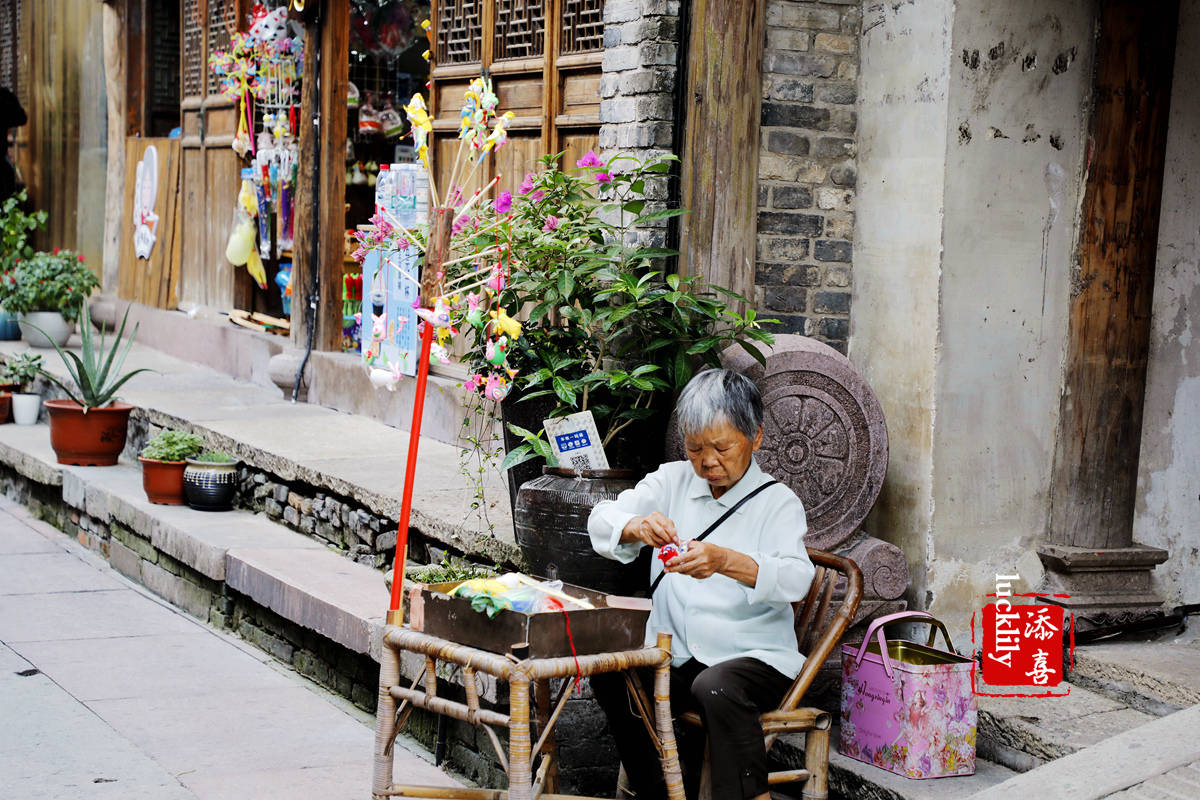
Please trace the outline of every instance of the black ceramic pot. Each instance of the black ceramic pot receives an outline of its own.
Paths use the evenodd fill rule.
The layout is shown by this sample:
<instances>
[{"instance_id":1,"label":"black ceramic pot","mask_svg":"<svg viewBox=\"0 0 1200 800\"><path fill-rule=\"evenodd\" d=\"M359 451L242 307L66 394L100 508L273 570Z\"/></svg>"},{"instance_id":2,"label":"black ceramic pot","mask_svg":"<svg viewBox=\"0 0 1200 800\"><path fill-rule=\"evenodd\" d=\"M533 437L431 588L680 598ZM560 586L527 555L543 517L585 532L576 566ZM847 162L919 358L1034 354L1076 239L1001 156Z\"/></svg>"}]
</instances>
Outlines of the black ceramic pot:
<instances>
[{"instance_id":1,"label":"black ceramic pot","mask_svg":"<svg viewBox=\"0 0 1200 800\"><path fill-rule=\"evenodd\" d=\"M514 527L516 539L533 574L545 577L555 577L568 583L611 594L632 595L644 594L648 588L650 548L644 548L639 558L629 565L597 555L592 548L587 529L587 521L592 508L602 500L615 498L620 492L635 485L634 472L625 470L576 471L543 466L543 475L520 486L514 513Z\"/></svg>"},{"instance_id":2,"label":"black ceramic pot","mask_svg":"<svg viewBox=\"0 0 1200 800\"><path fill-rule=\"evenodd\" d=\"M237 463L207 462L188 459L184 474L184 488L188 505L195 509L209 511L224 511L231 510L237 487Z\"/></svg>"}]
</instances>

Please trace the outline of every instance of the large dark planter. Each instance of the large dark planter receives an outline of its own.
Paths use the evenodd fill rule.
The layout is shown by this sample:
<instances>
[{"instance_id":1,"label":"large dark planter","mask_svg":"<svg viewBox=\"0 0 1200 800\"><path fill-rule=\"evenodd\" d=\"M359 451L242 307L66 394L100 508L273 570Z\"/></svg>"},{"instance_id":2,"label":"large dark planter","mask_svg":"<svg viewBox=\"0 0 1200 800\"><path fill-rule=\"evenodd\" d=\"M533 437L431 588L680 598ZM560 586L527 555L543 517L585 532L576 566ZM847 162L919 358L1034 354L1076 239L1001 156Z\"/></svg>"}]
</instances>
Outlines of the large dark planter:
<instances>
[{"instance_id":1,"label":"large dark planter","mask_svg":"<svg viewBox=\"0 0 1200 800\"><path fill-rule=\"evenodd\" d=\"M215 511L231 510L237 487L237 462L206 462L188 458L184 472L184 487L187 504L196 510Z\"/></svg>"},{"instance_id":2,"label":"large dark planter","mask_svg":"<svg viewBox=\"0 0 1200 800\"><path fill-rule=\"evenodd\" d=\"M543 475L524 484L518 493L514 517L516 539L533 573L547 577L554 576L568 583L618 595L644 594L648 587L650 551L647 547L633 564L624 564L595 554L586 527L591 509L602 500L615 498L620 492L635 485L635 472L620 470L586 471L578 474L571 470L543 467Z\"/></svg>"},{"instance_id":3,"label":"large dark planter","mask_svg":"<svg viewBox=\"0 0 1200 800\"><path fill-rule=\"evenodd\" d=\"M56 454L58 463L70 465L93 466L104 466L115 465L126 443L129 416L135 406L117 401L103 408L93 408L84 413L84 408L73 400L59 399L43 402L49 416L51 445Z\"/></svg>"},{"instance_id":4,"label":"large dark planter","mask_svg":"<svg viewBox=\"0 0 1200 800\"><path fill-rule=\"evenodd\" d=\"M143 486L150 503L169 505L186 505L184 485L184 472L187 465L185 461L163 461L139 457L143 470Z\"/></svg>"},{"instance_id":5,"label":"large dark planter","mask_svg":"<svg viewBox=\"0 0 1200 800\"><path fill-rule=\"evenodd\" d=\"M523 443L522 439L509 431L508 424L513 424L531 431L541 430L544 421L557 405L558 399L554 396L541 396L522 402L520 393L513 391L500 405L504 444L506 453L514 449ZM536 458L510 468L506 475L508 483L511 509L515 512L518 492L522 485L540 476L543 459Z\"/></svg>"}]
</instances>

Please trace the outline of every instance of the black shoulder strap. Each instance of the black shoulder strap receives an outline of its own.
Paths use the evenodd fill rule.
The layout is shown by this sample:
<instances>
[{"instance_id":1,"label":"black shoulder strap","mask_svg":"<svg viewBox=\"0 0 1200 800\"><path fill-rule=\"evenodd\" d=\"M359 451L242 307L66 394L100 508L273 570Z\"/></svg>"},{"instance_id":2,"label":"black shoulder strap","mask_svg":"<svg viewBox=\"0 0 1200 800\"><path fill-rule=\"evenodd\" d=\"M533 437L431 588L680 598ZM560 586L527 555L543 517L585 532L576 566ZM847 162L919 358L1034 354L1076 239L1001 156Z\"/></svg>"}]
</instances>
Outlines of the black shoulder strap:
<instances>
[{"instance_id":1,"label":"black shoulder strap","mask_svg":"<svg viewBox=\"0 0 1200 800\"><path fill-rule=\"evenodd\" d=\"M756 488L731 507L704 531L690 541L699 541L704 539L708 536L746 503L760 493L771 486L777 484L778 480L771 480ZM654 592L667 573L664 571L658 576L650 587L649 594L652 598Z\"/></svg>"}]
</instances>

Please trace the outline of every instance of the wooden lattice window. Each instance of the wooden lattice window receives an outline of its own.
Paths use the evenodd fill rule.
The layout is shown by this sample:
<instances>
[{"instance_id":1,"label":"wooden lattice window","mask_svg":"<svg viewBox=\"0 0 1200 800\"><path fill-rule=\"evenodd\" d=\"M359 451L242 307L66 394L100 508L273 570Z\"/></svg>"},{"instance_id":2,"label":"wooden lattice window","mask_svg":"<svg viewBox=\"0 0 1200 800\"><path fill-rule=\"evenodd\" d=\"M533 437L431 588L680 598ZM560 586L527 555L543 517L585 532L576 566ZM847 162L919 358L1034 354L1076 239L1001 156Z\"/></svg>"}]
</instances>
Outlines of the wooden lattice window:
<instances>
[{"instance_id":1,"label":"wooden lattice window","mask_svg":"<svg viewBox=\"0 0 1200 800\"><path fill-rule=\"evenodd\" d=\"M238 4L237 0L208 0L208 32L207 53L211 53L217 50L228 48L231 38L231 34L237 30L237 20ZM205 64L205 71L208 77L207 94L216 94L219 90L220 80L216 74L207 69Z\"/></svg>"},{"instance_id":2,"label":"wooden lattice window","mask_svg":"<svg viewBox=\"0 0 1200 800\"><path fill-rule=\"evenodd\" d=\"M20 38L21 0L0 0L0 85L11 89L18 98L24 101L23 86L21 85L19 64Z\"/></svg>"},{"instance_id":3,"label":"wooden lattice window","mask_svg":"<svg viewBox=\"0 0 1200 800\"><path fill-rule=\"evenodd\" d=\"M561 53L578 53L599 51L603 49L604 26L603 21L603 0L563 0Z\"/></svg>"},{"instance_id":4,"label":"wooden lattice window","mask_svg":"<svg viewBox=\"0 0 1200 800\"><path fill-rule=\"evenodd\" d=\"M182 26L183 26L181 47L182 51L182 94L185 98L204 95L205 75L207 71L204 64L205 54L203 38L203 23L199 10L199 0L184 0Z\"/></svg>"},{"instance_id":5,"label":"wooden lattice window","mask_svg":"<svg viewBox=\"0 0 1200 800\"><path fill-rule=\"evenodd\" d=\"M482 5L484 0L449 0L438 4L439 11L437 31L436 62L443 64L455 64L477 62L481 60Z\"/></svg>"},{"instance_id":6,"label":"wooden lattice window","mask_svg":"<svg viewBox=\"0 0 1200 800\"><path fill-rule=\"evenodd\" d=\"M545 48L545 10L543 0L495 0L494 60L513 58L526 58L543 56Z\"/></svg>"}]
</instances>

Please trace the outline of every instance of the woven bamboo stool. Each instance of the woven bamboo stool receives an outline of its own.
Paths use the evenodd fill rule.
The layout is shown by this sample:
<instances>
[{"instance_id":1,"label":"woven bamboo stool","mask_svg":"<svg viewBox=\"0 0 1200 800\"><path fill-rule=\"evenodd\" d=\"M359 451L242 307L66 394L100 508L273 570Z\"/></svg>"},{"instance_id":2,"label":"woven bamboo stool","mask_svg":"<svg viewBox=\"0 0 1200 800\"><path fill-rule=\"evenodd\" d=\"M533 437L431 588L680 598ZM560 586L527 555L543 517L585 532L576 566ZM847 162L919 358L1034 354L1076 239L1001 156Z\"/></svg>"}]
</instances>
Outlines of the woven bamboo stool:
<instances>
[{"instance_id":1,"label":"woven bamboo stool","mask_svg":"<svg viewBox=\"0 0 1200 800\"><path fill-rule=\"evenodd\" d=\"M570 694L572 682L564 681L558 700L549 703L549 679L623 671L642 717L658 749L670 800L685 800L670 707L669 682L671 636L660 633L653 648L565 657L518 660L396 626L388 626L384 631L377 716L373 797L379 800L391 797L447 798L469 800L563 800L574 796L557 794L556 752L551 732ZM431 711L484 728L507 775L508 790L453 788L393 784L393 743L414 707ZM509 683L509 714L480 707L475 677L480 672ZM465 704L437 696L437 661L456 665L462 669L466 698ZM402 650L425 656L424 689L411 688L400 685L400 655ZM632 671L644 667L655 667L652 728L649 702ZM538 742L532 742L531 688L543 699ZM507 753L494 730L495 725L509 728ZM537 755L537 772L532 771Z\"/></svg>"}]
</instances>

